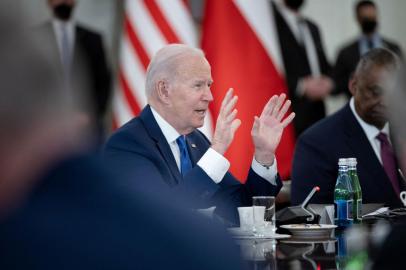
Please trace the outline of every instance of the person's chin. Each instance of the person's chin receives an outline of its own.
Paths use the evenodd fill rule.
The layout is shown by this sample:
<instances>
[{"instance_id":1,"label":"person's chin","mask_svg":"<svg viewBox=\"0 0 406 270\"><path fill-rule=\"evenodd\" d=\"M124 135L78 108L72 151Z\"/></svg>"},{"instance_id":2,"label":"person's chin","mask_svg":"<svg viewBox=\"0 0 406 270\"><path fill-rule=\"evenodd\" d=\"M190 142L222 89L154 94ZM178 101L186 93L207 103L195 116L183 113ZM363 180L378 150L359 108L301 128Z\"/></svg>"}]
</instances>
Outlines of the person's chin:
<instances>
[{"instance_id":1,"label":"person's chin","mask_svg":"<svg viewBox=\"0 0 406 270\"><path fill-rule=\"evenodd\" d=\"M199 128L203 126L204 124L204 118L202 119L198 119L195 121L194 126L195 128Z\"/></svg>"},{"instance_id":2,"label":"person's chin","mask_svg":"<svg viewBox=\"0 0 406 270\"><path fill-rule=\"evenodd\" d=\"M368 122L373 125L379 129L383 128L387 121L388 120L384 117L375 117L370 121Z\"/></svg>"}]
</instances>

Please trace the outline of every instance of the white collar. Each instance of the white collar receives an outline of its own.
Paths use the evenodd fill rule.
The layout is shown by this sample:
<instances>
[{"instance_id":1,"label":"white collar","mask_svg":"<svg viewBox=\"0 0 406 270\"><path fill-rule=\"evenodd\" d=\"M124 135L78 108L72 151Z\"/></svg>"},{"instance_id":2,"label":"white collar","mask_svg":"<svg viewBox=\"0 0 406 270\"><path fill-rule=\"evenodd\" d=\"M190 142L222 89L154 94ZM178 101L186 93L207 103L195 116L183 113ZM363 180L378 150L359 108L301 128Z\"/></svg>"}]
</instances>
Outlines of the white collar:
<instances>
[{"instance_id":1,"label":"white collar","mask_svg":"<svg viewBox=\"0 0 406 270\"><path fill-rule=\"evenodd\" d=\"M180 135L173 126L172 126L155 110L154 110L152 106L150 106L151 110L152 113L165 138L167 140L168 144L170 144L176 141L176 140Z\"/></svg>"},{"instance_id":2,"label":"white collar","mask_svg":"<svg viewBox=\"0 0 406 270\"><path fill-rule=\"evenodd\" d=\"M366 135L370 141L376 139L376 136L381 132L385 133L388 137L389 138L390 138L389 127L389 123L387 122L381 130L374 126L365 122L358 114L355 109L354 97L353 96L350 100L350 108L358 122L360 124Z\"/></svg>"},{"instance_id":3,"label":"white collar","mask_svg":"<svg viewBox=\"0 0 406 270\"><path fill-rule=\"evenodd\" d=\"M57 29L57 31L61 31L59 30L63 27L61 26L65 26L68 31L73 31L73 30L75 23L73 19L67 21L63 21L59 19L55 18L52 18L52 21L53 27Z\"/></svg>"},{"instance_id":4,"label":"white collar","mask_svg":"<svg viewBox=\"0 0 406 270\"><path fill-rule=\"evenodd\" d=\"M279 1L275 0L274 2L285 19L287 19L287 18L292 21L297 21L298 18L301 18L301 16L299 12L295 12L290 9L281 1Z\"/></svg>"},{"instance_id":5,"label":"white collar","mask_svg":"<svg viewBox=\"0 0 406 270\"><path fill-rule=\"evenodd\" d=\"M296 39L296 40L300 42L303 37L301 37L301 35L299 27L299 20L302 20L303 18L300 13L292 11L287 7L285 5L282 1L274 1L275 4L281 15ZM305 26L305 24L302 25Z\"/></svg>"}]
</instances>

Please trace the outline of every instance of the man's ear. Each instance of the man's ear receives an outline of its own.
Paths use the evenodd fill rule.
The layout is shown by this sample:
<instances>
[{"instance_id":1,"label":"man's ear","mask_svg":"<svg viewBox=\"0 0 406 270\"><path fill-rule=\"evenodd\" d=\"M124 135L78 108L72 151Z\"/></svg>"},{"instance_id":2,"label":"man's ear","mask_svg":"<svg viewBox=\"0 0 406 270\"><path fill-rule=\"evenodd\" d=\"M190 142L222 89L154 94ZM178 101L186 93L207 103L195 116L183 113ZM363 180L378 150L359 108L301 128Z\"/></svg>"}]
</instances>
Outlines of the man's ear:
<instances>
[{"instance_id":1,"label":"man's ear","mask_svg":"<svg viewBox=\"0 0 406 270\"><path fill-rule=\"evenodd\" d=\"M156 91L158 95L159 100L164 103L167 104L169 103L169 94L168 83L164 80L160 80L156 85L157 91Z\"/></svg>"},{"instance_id":2,"label":"man's ear","mask_svg":"<svg viewBox=\"0 0 406 270\"><path fill-rule=\"evenodd\" d=\"M357 89L357 80L356 76L352 75L350 78L349 82L348 83L348 89L349 89L351 94L353 95L351 96L355 96Z\"/></svg>"}]
</instances>

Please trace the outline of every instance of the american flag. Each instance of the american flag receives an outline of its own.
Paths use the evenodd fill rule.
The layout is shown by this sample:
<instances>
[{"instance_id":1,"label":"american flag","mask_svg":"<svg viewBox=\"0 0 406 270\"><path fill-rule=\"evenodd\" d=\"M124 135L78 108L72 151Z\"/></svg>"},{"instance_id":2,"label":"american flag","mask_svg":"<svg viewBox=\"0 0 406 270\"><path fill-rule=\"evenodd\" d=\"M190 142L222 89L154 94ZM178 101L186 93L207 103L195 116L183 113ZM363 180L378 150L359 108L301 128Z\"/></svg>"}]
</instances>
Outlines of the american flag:
<instances>
[{"instance_id":1,"label":"american flag","mask_svg":"<svg viewBox=\"0 0 406 270\"><path fill-rule=\"evenodd\" d=\"M125 123L138 114L146 104L145 88L145 76L148 65L153 55L166 44L175 43L180 43L195 47L198 47L197 34L189 8L185 0L127 0L124 5L125 9L123 31L121 42L119 61L118 84L114 97L113 104L113 116L114 126L118 127ZM205 126L201 129L207 136L211 137L212 123L210 114L207 115Z\"/></svg>"}]
</instances>

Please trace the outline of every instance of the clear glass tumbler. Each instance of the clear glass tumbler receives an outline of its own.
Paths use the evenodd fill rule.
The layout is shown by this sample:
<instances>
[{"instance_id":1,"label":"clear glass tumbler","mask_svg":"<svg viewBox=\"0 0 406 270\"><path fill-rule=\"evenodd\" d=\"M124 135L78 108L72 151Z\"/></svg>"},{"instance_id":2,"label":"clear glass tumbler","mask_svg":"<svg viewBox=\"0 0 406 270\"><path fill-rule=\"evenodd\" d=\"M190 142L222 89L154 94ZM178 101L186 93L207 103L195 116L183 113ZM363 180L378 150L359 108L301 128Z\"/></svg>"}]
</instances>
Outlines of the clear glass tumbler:
<instances>
[{"instance_id":1,"label":"clear glass tumbler","mask_svg":"<svg viewBox=\"0 0 406 270\"><path fill-rule=\"evenodd\" d=\"M253 231L255 236L262 237L270 236L275 234L276 230L275 217L275 197L271 196L254 196L253 199L253 211L254 227Z\"/></svg>"}]
</instances>

